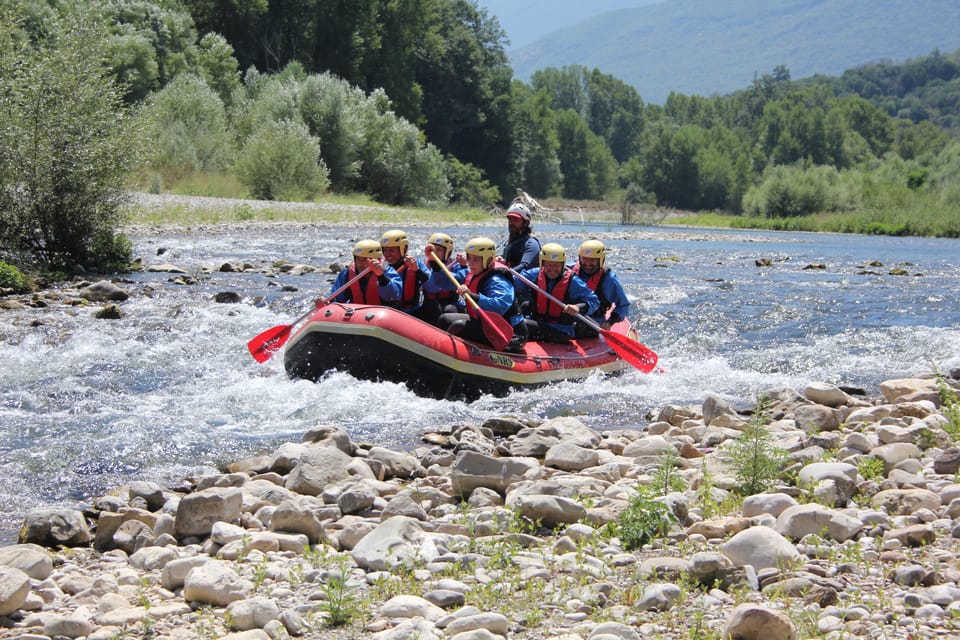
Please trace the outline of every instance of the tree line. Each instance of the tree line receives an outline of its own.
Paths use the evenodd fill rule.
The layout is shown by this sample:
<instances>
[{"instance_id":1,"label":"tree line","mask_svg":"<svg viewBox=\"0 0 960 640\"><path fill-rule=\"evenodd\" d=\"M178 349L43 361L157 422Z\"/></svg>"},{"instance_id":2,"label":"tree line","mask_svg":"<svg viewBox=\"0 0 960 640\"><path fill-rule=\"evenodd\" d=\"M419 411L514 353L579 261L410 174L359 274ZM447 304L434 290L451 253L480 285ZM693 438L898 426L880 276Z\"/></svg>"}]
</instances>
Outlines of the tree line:
<instances>
[{"instance_id":1,"label":"tree line","mask_svg":"<svg viewBox=\"0 0 960 640\"><path fill-rule=\"evenodd\" d=\"M781 223L815 214L876 210L870 231L960 236L960 142L957 135L960 53L933 55L904 63L868 65L836 77L793 81L786 66L758 77L748 88L728 95L705 97L672 93L663 105L645 104L638 90L599 70L576 66L539 70L527 84L514 78L505 52L506 38L496 19L471 0L82 0L68 4L36 0L0 0L0 220L0 251L25 253L49 265L108 260L123 254L123 241L114 232L126 175L138 167L156 190L194 171L236 175L255 198L309 199L325 192L364 192L385 203L487 207L507 202L519 188L541 198L610 199L684 209L717 211Z\"/></svg>"}]
</instances>

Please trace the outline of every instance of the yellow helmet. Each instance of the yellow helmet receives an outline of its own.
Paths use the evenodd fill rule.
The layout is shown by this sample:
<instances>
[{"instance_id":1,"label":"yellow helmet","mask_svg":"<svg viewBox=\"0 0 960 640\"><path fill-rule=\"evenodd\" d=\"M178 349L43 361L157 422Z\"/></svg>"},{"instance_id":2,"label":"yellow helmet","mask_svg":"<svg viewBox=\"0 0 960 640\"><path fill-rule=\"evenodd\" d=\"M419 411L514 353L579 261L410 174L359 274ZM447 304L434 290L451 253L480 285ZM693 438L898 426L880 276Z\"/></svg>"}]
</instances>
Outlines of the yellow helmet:
<instances>
[{"instance_id":1,"label":"yellow helmet","mask_svg":"<svg viewBox=\"0 0 960 640\"><path fill-rule=\"evenodd\" d=\"M540 260L541 264L546 261L553 262L565 262L566 258L565 250L562 245L555 243L547 243L542 246L540 254Z\"/></svg>"},{"instance_id":2,"label":"yellow helmet","mask_svg":"<svg viewBox=\"0 0 960 640\"><path fill-rule=\"evenodd\" d=\"M408 242L407 234L401 230L391 230L384 233L380 240L381 247L399 247L401 251L401 255L406 255L407 252Z\"/></svg>"},{"instance_id":3,"label":"yellow helmet","mask_svg":"<svg viewBox=\"0 0 960 640\"><path fill-rule=\"evenodd\" d=\"M438 232L431 235L428 240L428 244L435 244L443 247L447 250L444 259L449 258L453 251L454 247L454 241L450 236L444 233Z\"/></svg>"},{"instance_id":4,"label":"yellow helmet","mask_svg":"<svg viewBox=\"0 0 960 640\"><path fill-rule=\"evenodd\" d=\"M496 255L496 246L492 239L482 237L478 237L470 240L465 247L465 251L467 255L479 256L482 260L483 269L487 269L490 265Z\"/></svg>"},{"instance_id":5,"label":"yellow helmet","mask_svg":"<svg viewBox=\"0 0 960 640\"><path fill-rule=\"evenodd\" d=\"M366 240L362 240L356 243L353 250L353 257L378 258L382 258L382 250L380 245L377 241L368 239Z\"/></svg>"},{"instance_id":6,"label":"yellow helmet","mask_svg":"<svg viewBox=\"0 0 960 640\"><path fill-rule=\"evenodd\" d=\"M579 250L579 257L584 258L584 257L588 258L599 259L599 266L602 270L605 259L605 246L598 240L587 240L580 245Z\"/></svg>"}]
</instances>

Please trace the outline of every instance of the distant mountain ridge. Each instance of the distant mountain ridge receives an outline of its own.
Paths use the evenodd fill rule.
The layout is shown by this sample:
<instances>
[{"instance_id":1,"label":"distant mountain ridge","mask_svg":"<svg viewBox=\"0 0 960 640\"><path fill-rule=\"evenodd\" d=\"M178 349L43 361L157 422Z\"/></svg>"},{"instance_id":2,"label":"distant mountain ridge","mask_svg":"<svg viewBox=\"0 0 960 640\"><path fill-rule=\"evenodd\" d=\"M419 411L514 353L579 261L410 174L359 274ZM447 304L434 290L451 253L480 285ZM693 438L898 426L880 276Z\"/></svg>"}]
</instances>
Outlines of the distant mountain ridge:
<instances>
[{"instance_id":1,"label":"distant mountain ridge","mask_svg":"<svg viewBox=\"0 0 960 640\"><path fill-rule=\"evenodd\" d=\"M480 6L487 9L491 15L497 16L501 26L506 32L510 40L510 46L514 49L525 46L556 30L574 25L582 21L607 12L623 8L634 8L669 0L594 0L588 3L581 0L477 0Z\"/></svg>"},{"instance_id":2,"label":"distant mountain ridge","mask_svg":"<svg viewBox=\"0 0 960 640\"><path fill-rule=\"evenodd\" d=\"M527 81L536 69L577 64L612 75L637 88L645 102L662 103L671 91L696 95L722 94L748 87L754 78L784 64L795 80L816 74L835 75L859 65L882 60L901 61L938 50L949 52L960 48L960 2L953 0L791 0L670 0L642 7L612 10L556 31L528 45L508 51L516 77Z\"/></svg>"}]
</instances>

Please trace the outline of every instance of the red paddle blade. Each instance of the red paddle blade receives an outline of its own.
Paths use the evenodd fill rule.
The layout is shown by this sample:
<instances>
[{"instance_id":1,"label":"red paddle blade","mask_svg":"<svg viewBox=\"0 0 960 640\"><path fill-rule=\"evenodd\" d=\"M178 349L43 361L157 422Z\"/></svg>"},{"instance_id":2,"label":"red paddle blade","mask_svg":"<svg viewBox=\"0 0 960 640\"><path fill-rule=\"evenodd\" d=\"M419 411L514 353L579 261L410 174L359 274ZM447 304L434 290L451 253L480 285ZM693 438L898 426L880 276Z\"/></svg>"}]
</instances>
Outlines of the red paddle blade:
<instances>
[{"instance_id":1,"label":"red paddle blade","mask_svg":"<svg viewBox=\"0 0 960 640\"><path fill-rule=\"evenodd\" d=\"M248 349L255 360L259 363L263 363L272 357L285 343L290 335L293 325L278 325L267 330L259 334L248 342Z\"/></svg>"},{"instance_id":2,"label":"red paddle blade","mask_svg":"<svg viewBox=\"0 0 960 640\"><path fill-rule=\"evenodd\" d=\"M611 348L624 360L645 373L650 373L657 365L658 357L656 353L644 345L623 335L601 329L601 333Z\"/></svg>"},{"instance_id":3,"label":"red paddle blade","mask_svg":"<svg viewBox=\"0 0 960 640\"><path fill-rule=\"evenodd\" d=\"M482 327L484 335L492 347L498 351L503 350L509 343L513 335L513 328L503 316L477 309L482 321Z\"/></svg>"}]
</instances>

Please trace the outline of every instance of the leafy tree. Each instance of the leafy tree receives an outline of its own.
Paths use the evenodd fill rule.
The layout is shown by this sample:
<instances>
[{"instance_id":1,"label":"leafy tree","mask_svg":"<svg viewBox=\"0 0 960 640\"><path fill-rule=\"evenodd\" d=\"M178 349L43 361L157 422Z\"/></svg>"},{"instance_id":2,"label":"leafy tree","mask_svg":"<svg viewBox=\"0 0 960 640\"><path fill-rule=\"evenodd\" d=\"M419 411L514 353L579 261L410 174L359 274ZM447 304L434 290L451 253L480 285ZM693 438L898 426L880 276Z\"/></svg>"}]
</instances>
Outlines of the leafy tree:
<instances>
[{"instance_id":1,"label":"leafy tree","mask_svg":"<svg viewBox=\"0 0 960 640\"><path fill-rule=\"evenodd\" d=\"M300 83L298 98L300 115L312 134L321 140L321 154L329 171L331 186L335 191L346 191L354 184L359 174L359 152L363 139L363 132L357 116L360 106L368 99L362 91L343 80L328 73L308 76Z\"/></svg>"},{"instance_id":2,"label":"leafy tree","mask_svg":"<svg viewBox=\"0 0 960 640\"><path fill-rule=\"evenodd\" d=\"M514 130L514 152L515 180L517 187L542 197L552 196L558 193L563 179L558 154L560 144L557 130L556 115L550 107L550 98L544 90L533 93L518 81L514 83L513 93L517 106L516 126Z\"/></svg>"},{"instance_id":3,"label":"leafy tree","mask_svg":"<svg viewBox=\"0 0 960 640\"><path fill-rule=\"evenodd\" d=\"M691 125L678 128L667 125L661 125L654 130L644 146L642 155L643 177L641 185L648 190L656 193L658 203L668 206L692 209L698 208L699 201L697 197L699 182L699 176L696 158L697 151L706 143L703 129Z\"/></svg>"},{"instance_id":4,"label":"leafy tree","mask_svg":"<svg viewBox=\"0 0 960 640\"><path fill-rule=\"evenodd\" d=\"M319 141L311 135L304 124L289 120L280 120L266 123L249 137L239 154L236 165L238 176L250 188L252 196L259 199L276 200L296 200L309 199L326 190L328 184L327 171L319 157Z\"/></svg>"},{"instance_id":5,"label":"leafy tree","mask_svg":"<svg viewBox=\"0 0 960 640\"><path fill-rule=\"evenodd\" d=\"M637 90L616 78L597 69L590 71L579 65L560 68L548 68L534 72L531 82L534 89L546 91L555 110L569 109L574 111L585 121L591 132L603 139L617 162L622 162L636 152L636 145L643 128L643 103Z\"/></svg>"},{"instance_id":6,"label":"leafy tree","mask_svg":"<svg viewBox=\"0 0 960 640\"><path fill-rule=\"evenodd\" d=\"M562 193L565 197L585 199L592 197L587 152L587 137L590 132L586 124L573 109L564 109L556 112L556 121L559 144L558 151L558 157L563 175L563 184Z\"/></svg>"},{"instance_id":7,"label":"leafy tree","mask_svg":"<svg viewBox=\"0 0 960 640\"><path fill-rule=\"evenodd\" d=\"M288 76L286 82L280 74L269 75L262 74L251 68L246 75L243 91L239 92L232 111L232 120L235 137L241 143L269 123L285 120L295 122L301 120L298 101L300 87L299 80Z\"/></svg>"},{"instance_id":8,"label":"leafy tree","mask_svg":"<svg viewBox=\"0 0 960 640\"><path fill-rule=\"evenodd\" d=\"M616 183L617 164L601 137L594 135L577 113L570 109L561 111L556 116L559 143L558 156L563 174L563 195L570 198L587 199L601 199Z\"/></svg>"},{"instance_id":9,"label":"leafy tree","mask_svg":"<svg viewBox=\"0 0 960 640\"><path fill-rule=\"evenodd\" d=\"M234 93L240 89L240 77L237 60L235 59L233 47L219 34L208 33L200 40L198 48L198 66L200 74L206 82L219 96L225 104L231 104Z\"/></svg>"},{"instance_id":10,"label":"leafy tree","mask_svg":"<svg viewBox=\"0 0 960 640\"><path fill-rule=\"evenodd\" d=\"M448 201L450 187L445 176L442 156L437 148L423 142L422 135L414 125L396 116L389 108L389 100L383 92L378 91L362 104L358 114L364 134L359 151L360 175L364 189L380 201L390 204L414 203L419 204L438 204Z\"/></svg>"},{"instance_id":11,"label":"leafy tree","mask_svg":"<svg viewBox=\"0 0 960 640\"><path fill-rule=\"evenodd\" d=\"M44 268L69 268L76 264L93 265L119 257L130 248L116 232L123 219L124 180L140 158L139 129L123 107L121 93L110 75L107 60L106 32L87 14L79 13L70 20L51 19L49 36L33 45L26 44L9 14L0 15L0 242L7 250L31 259Z\"/></svg>"},{"instance_id":12,"label":"leafy tree","mask_svg":"<svg viewBox=\"0 0 960 640\"><path fill-rule=\"evenodd\" d=\"M511 159L514 123L511 96L511 71L504 48L506 36L496 20L474 2L466 0L450 0L440 3L436 19L434 45L422 47L417 59L416 81L423 91L421 110L424 118L423 129L429 141L445 153L480 169L495 186L505 193L513 187Z\"/></svg>"},{"instance_id":13,"label":"leafy tree","mask_svg":"<svg viewBox=\"0 0 960 640\"><path fill-rule=\"evenodd\" d=\"M150 138L156 141L152 148L152 164L156 169L176 173L186 171L220 171L227 167L232 158L232 141L224 106L218 94L200 77L190 74L181 74L161 91L151 95L144 110L151 129Z\"/></svg>"},{"instance_id":14,"label":"leafy tree","mask_svg":"<svg viewBox=\"0 0 960 640\"><path fill-rule=\"evenodd\" d=\"M492 207L502 199L499 190L484 179L481 171L470 164L462 163L454 156L446 156L445 161L445 176L451 187L450 204L460 204L485 209Z\"/></svg>"}]
</instances>

